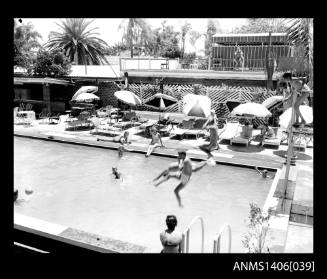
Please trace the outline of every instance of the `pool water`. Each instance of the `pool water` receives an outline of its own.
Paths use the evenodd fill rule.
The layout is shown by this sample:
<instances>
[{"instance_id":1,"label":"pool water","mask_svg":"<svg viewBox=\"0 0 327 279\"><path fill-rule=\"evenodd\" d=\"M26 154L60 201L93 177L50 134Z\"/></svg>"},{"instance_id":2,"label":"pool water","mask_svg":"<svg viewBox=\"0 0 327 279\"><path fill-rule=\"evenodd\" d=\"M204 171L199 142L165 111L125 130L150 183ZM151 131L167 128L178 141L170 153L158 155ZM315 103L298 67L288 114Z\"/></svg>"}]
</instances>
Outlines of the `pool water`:
<instances>
[{"instance_id":1,"label":"pool water","mask_svg":"<svg viewBox=\"0 0 327 279\"><path fill-rule=\"evenodd\" d=\"M157 187L153 186L152 179L177 159L158 156L151 156L145 159L144 154L125 152L123 157L119 158L116 150L98 148L24 138L14 137L14 184L20 193L19 199L25 198L24 202L15 203L14 208L15 212L47 221L128 242L149 247L154 252L160 252L161 248L159 233L165 229L165 219L167 214L176 214L178 221L177 229L182 231L196 215L202 216L204 220L205 236L205 252L212 252L213 238L225 221L232 226L232 252L244 252L241 241L246 230L246 220L252 202L262 207L268 194L273 179L263 179L255 170L218 164L213 167L207 166L193 175L189 183L180 193L184 208L179 208L173 191L179 182L173 178ZM196 224L191 232L190 252L200 252L200 225ZM123 176L123 181L113 179L111 168L115 165ZM26 196L23 190L30 185L34 191L33 195ZM223 238L222 253L226 246Z\"/></svg>"}]
</instances>

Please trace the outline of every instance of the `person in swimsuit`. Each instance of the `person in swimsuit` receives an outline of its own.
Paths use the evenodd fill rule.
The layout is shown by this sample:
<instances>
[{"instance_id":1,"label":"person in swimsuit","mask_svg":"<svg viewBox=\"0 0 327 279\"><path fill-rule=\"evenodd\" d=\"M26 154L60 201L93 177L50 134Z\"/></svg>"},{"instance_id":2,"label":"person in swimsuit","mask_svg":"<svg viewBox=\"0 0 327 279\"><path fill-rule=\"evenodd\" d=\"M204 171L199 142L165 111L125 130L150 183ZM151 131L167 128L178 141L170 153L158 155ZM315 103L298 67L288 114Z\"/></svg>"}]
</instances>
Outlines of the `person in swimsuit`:
<instances>
[{"instance_id":1,"label":"person in swimsuit","mask_svg":"<svg viewBox=\"0 0 327 279\"><path fill-rule=\"evenodd\" d=\"M166 222L167 228L166 230L160 233L160 240L162 244L163 248L161 252L162 253L181 253L182 234L181 233L176 231L175 228L177 225L177 219L175 215L168 215L166 218Z\"/></svg>"},{"instance_id":2,"label":"person in swimsuit","mask_svg":"<svg viewBox=\"0 0 327 279\"><path fill-rule=\"evenodd\" d=\"M208 155L208 159L212 158L213 156L211 152L214 150L220 149L219 148L218 142L219 138L218 131L217 119L215 115L215 111L211 109L211 113L206 121L203 126L203 129L208 128L210 131L210 143L208 144L204 144L198 147Z\"/></svg>"},{"instance_id":3,"label":"person in swimsuit","mask_svg":"<svg viewBox=\"0 0 327 279\"><path fill-rule=\"evenodd\" d=\"M160 134L157 130L156 128L153 128L151 133L152 139L148 147L147 154L146 152L145 157L149 157L152 152L153 152L155 148L160 146L159 142L161 143L161 147L165 147L164 146L162 142Z\"/></svg>"},{"instance_id":4,"label":"person in swimsuit","mask_svg":"<svg viewBox=\"0 0 327 279\"><path fill-rule=\"evenodd\" d=\"M188 183L191 177L192 173L197 171L203 168L208 162L202 162L198 164L192 163L190 159L186 155L186 151L181 149L178 153L178 162L170 164L167 170L165 170L155 178L153 180L155 183L155 187L159 186L163 182L171 178L177 178L180 182L174 190L179 206L183 207L179 193ZM162 180L158 180L162 177Z\"/></svg>"}]
</instances>

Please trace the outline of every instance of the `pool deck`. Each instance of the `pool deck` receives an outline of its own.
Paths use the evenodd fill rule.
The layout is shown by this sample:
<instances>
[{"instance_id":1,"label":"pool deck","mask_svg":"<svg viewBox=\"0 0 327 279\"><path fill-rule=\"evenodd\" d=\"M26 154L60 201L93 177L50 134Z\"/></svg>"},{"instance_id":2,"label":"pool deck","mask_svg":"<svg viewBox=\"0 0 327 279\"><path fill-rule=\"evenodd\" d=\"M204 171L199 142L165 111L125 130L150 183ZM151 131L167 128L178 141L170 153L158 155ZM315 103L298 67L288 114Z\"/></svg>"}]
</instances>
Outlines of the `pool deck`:
<instances>
[{"instance_id":1,"label":"pool deck","mask_svg":"<svg viewBox=\"0 0 327 279\"><path fill-rule=\"evenodd\" d=\"M289 183L288 195L290 198L287 203L288 209L288 214L279 214L278 219L274 215L272 220L273 236L277 249L270 252L300 253L311 253L313 249L313 149L307 147L304 153L304 159L297 160L297 166L292 168L289 180L294 182ZM253 168L255 166L272 170L280 170L280 180L283 180L285 158L275 154L276 149L264 148L260 148L253 144L248 147L220 144L220 150L212 152L217 163L235 165ZM96 136L90 134L90 131L65 131L63 122L57 125L39 124L37 120L33 125L29 127L18 125L14 125L14 135L19 136L25 136L75 144L81 144L95 147L116 149L119 144L107 141L98 141ZM152 154L163 156L176 157L176 151L179 147L188 149L188 154L190 158L198 160L206 159L206 155L195 147L199 144L199 140L175 140L162 137L165 148L159 148ZM135 128L131 128L130 131L132 143L130 146L133 152L140 152L145 153L150 140L151 139L133 134ZM287 151L287 145L280 145L279 150ZM278 195L272 196L271 199L277 199ZM276 194L280 186L276 184Z\"/></svg>"}]
</instances>

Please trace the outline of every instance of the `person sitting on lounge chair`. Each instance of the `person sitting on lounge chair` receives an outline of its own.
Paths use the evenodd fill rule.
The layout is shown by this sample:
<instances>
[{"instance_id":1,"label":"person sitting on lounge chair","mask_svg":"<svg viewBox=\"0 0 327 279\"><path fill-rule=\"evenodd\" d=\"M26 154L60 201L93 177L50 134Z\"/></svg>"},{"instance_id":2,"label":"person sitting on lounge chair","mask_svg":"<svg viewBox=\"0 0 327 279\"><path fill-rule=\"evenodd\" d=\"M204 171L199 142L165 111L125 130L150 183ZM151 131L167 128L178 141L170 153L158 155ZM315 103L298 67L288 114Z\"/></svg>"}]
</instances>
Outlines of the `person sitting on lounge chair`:
<instances>
[{"instance_id":1,"label":"person sitting on lounge chair","mask_svg":"<svg viewBox=\"0 0 327 279\"><path fill-rule=\"evenodd\" d=\"M269 127L267 123L265 123L263 129L262 127L261 135L260 133L259 138L260 142L258 146L262 146L263 145L263 141L266 139L272 138L274 135L275 134L273 129L270 127Z\"/></svg>"}]
</instances>

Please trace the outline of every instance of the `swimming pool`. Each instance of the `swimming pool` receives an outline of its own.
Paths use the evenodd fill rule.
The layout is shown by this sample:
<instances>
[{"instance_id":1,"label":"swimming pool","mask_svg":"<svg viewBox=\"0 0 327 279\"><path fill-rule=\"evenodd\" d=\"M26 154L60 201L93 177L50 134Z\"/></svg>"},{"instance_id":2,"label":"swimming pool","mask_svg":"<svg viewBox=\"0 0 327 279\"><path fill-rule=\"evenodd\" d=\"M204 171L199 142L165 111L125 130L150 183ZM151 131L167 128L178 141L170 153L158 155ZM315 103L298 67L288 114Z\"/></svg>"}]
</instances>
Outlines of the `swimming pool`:
<instances>
[{"instance_id":1,"label":"swimming pool","mask_svg":"<svg viewBox=\"0 0 327 279\"><path fill-rule=\"evenodd\" d=\"M189 184L180 192L184 208L178 208L173 191L179 181L172 179L155 188L151 180L176 159L159 156L151 156L145 159L144 154L127 152L119 160L116 150L98 148L18 137L14 137L14 184L22 193L27 186L32 186L34 191L29 200L14 205L14 212L70 227L149 247L153 252L160 252L161 248L159 233L165 229L165 218L167 214L175 214L179 222L176 229L183 230L196 215L202 216L204 220L205 234L205 252L212 252L213 238L225 221L232 226L232 253L244 252L241 241L246 230L245 220L249 212L249 203L255 202L262 208L273 180L261 178L255 170L239 167L220 165L213 167L206 167L193 175ZM200 227L198 223L192 230L190 252L200 252ZM115 164L124 176L123 182L112 179L111 168ZM221 251L224 252L224 244Z\"/></svg>"}]
</instances>

